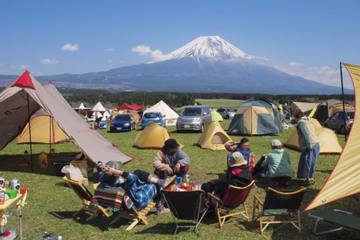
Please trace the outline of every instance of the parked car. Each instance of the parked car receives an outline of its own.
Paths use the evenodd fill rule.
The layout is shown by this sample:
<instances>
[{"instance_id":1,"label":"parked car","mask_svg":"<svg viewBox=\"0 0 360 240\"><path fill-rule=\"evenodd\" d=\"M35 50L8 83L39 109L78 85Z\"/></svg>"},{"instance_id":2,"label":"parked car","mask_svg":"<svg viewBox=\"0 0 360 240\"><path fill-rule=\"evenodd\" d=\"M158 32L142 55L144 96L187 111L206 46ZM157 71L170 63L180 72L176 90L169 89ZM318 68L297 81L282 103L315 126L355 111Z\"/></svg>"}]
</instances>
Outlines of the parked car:
<instances>
[{"instance_id":1,"label":"parked car","mask_svg":"<svg viewBox=\"0 0 360 240\"><path fill-rule=\"evenodd\" d=\"M236 110L231 108L218 108L217 111L224 119L229 119L234 117L236 112Z\"/></svg>"},{"instance_id":2,"label":"parked car","mask_svg":"<svg viewBox=\"0 0 360 240\"><path fill-rule=\"evenodd\" d=\"M208 106L198 105L195 105L191 106L187 106L177 120L176 127L177 132L182 131L203 131L204 129L204 125L206 121L211 121L211 114L210 109Z\"/></svg>"},{"instance_id":3,"label":"parked car","mask_svg":"<svg viewBox=\"0 0 360 240\"><path fill-rule=\"evenodd\" d=\"M237 109L231 108L226 109L228 110L228 113L230 120L232 117L233 119L237 111Z\"/></svg>"},{"instance_id":4,"label":"parked car","mask_svg":"<svg viewBox=\"0 0 360 240\"><path fill-rule=\"evenodd\" d=\"M324 126L328 127L328 128L332 129L338 133L347 133L351 129L354 117L354 111L353 110L347 111L346 112L346 119L344 124L344 112L341 111L337 112L330 117L324 122Z\"/></svg>"},{"instance_id":5,"label":"parked car","mask_svg":"<svg viewBox=\"0 0 360 240\"><path fill-rule=\"evenodd\" d=\"M128 131L135 130L135 121L130 114L119 114L113 119L110 125L110 132L115 132Z\"/></svg>"},{"instance_id":6,"label":"parked car","mask_svg":"<svg viewBox=\"0 0 360 240\"><path fill-rule=\"evenodd\" d=\"M228 110L224 108L218 108L217 111L224 119L229 119L230 118Z\"/></svg>"},{"instance_id":7,"label":"parked car","mask_svg":"<svg viewBox=\"0 0 360 240\"><path fill-rule=\"evenodd\" d=\"M141 128L143 129L151 123L154 123L159 125L160 126L165 126L165 120L163 115L159 112L146 112L148 113L144 113L141 122Z\"/></svg>"}]
</instances>

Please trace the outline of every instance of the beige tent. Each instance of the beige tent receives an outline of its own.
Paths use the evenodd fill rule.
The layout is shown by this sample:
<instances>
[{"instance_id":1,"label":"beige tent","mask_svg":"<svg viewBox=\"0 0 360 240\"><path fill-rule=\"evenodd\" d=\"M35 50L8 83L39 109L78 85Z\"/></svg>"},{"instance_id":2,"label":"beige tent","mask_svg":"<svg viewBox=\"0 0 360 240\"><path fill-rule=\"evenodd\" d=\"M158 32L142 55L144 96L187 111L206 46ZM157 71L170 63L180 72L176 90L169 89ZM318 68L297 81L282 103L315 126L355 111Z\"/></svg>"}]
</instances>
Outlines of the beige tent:
<instances>
[{"instance_id":1,"label":"beige tent","mask_svg":"<svg viewBox=\"0 0 360 240\"><path fill-rule=\"evenodd\" d=\"M198 145L202 148L214 150L223 150L225 149L224 144L229 141L231 141L231 139L223 129L219 123L217 122L210 122L205 126L205 130L202 134L198 142Z\"/></svg>"},{"instance_id":2,"label":"beige tent","mask_svg":"<svg viewBox=\"0 0 360 240\"><path fill-rule=\"evenodd\" d=\"M360 193L360 154L359 156L360 148L360 115L358 106L360 106L360 100L359 96L360 92L360 66L345 64L344 65L349 73L354 85L356 104L355 102L356 110L354 122L345 147L331 174L317 196L307 208L306 211L320 206L355 194Z\"/></svg>"},{"instance_id":3,"label":"beige tent","mask_svg":"<svg viewBox=\"0 0 360 240\"><path fill-rule=\"evenodd\" d=\"M105 163L109 161L119 161L124 163L132 159L122 153L112 144L96 131L90 129L88 125L84 122L80 115L76 113L51 83L43 87L27 70L21 76L0 94L0 137L0 150L2 149L20 133L30 118L30 116L40 109L42 109L54 118L59 126L69 138L72 142L76 144L88 158L95 162L102 161Z\"/></svg>"},{"instance_id":4,"label":"beige tent","mask_svg":"<svg viewBox=\"0 0 360 240\"><path fill-rule=\"evenodd\" d=\"M311 112L311 111L319 105L319 103L305 102L299 102L293 101L291 104L291 110L293 115L298 112L307 113Z\"/></svg>"},{"instance_id":5,"label":"beige tent","mask_svg":"<svg viewBox=\"0 0 360 240\"><path fill-rule=\"evenodd\" d=\"M339 143L336 134L331 130L327 128L321 126L321 125L316 119L312 118L310 120L313 125L315 126L315 130L317 135L320 140L320 153L323 154L340 154L342 150L342 148ZM297 149L295 150L300 150L297 129L295 128L294 127L287 141L284 145L290 148Z\"/></svg>"},{"instance_id":6,"label":"beige tent","mask_svg":"<svg viewBox=\"0 0 360 240\"><path fill-rule=\"evenodd\" d=\"M154 123L151 123L143 130L139 133L136 135L134 146L138 147L139 148L155 148L159 149L163 147L165 141L170 138L170 137L166 129Z\"/></svg>"},{"instance_id":7,"label":"beige tent","mask_svg":"<svg viewBox=\"0 0 360 240\"><path fill-rule=\"evenodd\" d=\"M343 105L342 103L339 103L335 104L330 107L329 108L329 117L334 115L337 112L343 111ZM345 111L354 111L354 106L350 104L346 103L345 104Z\"/></svg>"},{"instance_id":8,"label":"beige tent","mask_svg":"<svg viewBox=\"0 0 360 240\"><path fill-rule=\"evenodd\" d=\"M144 113L151 112L159 112L164 116L165 120L165 125L168 126L175 126L176 124L177 118L178 120L179 115L163 101L162 100L157 103L144 111Z\"/></svg>"},{"instance_id":9,"label":"beige tent","mask_svg":"<svg viewBox=\"0 0 360 240\"><path fill-rule=\"evenodd\" d=\"M19 136L17 140L17 144L26 144L30 143L45 144L55 144L69 140L67 136L58 125L53 117L44 111L40 110L31 117L30 122L28 122L23 130ZM30 137L30 131L31 133L31 140Z\"/></svg>"}]
</instances>

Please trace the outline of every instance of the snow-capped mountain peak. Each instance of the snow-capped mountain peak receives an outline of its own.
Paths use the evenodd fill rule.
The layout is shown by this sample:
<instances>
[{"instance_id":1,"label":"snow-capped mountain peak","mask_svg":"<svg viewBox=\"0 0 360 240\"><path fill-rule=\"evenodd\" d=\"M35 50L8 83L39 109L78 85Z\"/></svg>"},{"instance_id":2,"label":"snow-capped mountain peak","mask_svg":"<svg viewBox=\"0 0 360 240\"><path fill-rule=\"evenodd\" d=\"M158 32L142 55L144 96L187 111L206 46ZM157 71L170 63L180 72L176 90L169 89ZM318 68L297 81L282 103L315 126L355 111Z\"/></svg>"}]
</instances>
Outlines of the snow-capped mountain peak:
<instances>
[{"instance_id":1,"label":"snow-capped mountain peak","mask_svg":"<svg viewBox=\"0 0 360 240\"><path fill-rule=\"evenodd\" d=\"M168 54L166 54L162 60L178 59L190 57L199 60L199 59L218 60L226 60L247 59L251 59L251 56L247 54L243 51L225 40L219 36L200 36L190 42Z\"/></svg>"}]
</instances>

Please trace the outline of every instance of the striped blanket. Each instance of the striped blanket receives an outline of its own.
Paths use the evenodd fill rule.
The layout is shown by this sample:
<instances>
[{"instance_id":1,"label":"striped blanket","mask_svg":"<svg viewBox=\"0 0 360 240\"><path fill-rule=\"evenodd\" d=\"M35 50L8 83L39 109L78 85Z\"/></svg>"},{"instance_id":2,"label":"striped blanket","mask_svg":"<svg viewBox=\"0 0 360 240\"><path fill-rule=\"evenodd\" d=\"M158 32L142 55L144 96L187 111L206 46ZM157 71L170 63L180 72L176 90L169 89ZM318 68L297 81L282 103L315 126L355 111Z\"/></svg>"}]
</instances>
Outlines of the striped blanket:
<instances>
[{"instance_id":1,"label":"striped blanket","mask_svg":"<svg viewBox=\"0 0 360 240\"><path fill-rule=\"evenodd\" d=\"M112 209L113 212L119 211L121 208L124 198L125 193L123 189L121 188L99 188L99 187L95 190L92 201L93 204L97 204L103 207Z\"/></svg>"}]
</instances>

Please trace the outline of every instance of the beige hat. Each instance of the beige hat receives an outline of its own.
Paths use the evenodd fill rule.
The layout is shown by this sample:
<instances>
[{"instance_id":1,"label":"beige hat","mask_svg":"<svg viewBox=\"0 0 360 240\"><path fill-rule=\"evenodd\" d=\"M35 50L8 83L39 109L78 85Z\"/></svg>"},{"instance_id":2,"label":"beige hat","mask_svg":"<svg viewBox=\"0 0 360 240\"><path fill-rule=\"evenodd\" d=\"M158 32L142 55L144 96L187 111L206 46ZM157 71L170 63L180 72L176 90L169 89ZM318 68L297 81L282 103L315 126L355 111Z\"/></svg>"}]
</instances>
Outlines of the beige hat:
<instances>
[{"instance_id":1,"label":"beige hat","mask_svg":"<svg viewBox=\"0 0 360 240\"><path fill-rule=\"evenodd\" d=\"M271 142L271 146L274 147L281 147L282 145L281 141L277 139L273 139Z\"/></svg>"},{"instance_id":2,"label":"beige hat","mask_svg":"<svg viewBox=\"0 0 360 240\"><path fill-rule=\"evenodd\" d=\"M247 161L245 160L243 155L239 152L235 152L233 153L232 153L230 157L228 162L229 166L229 167L233 167L245 165L247 164Z\"/></svg>"}]
</instances>

